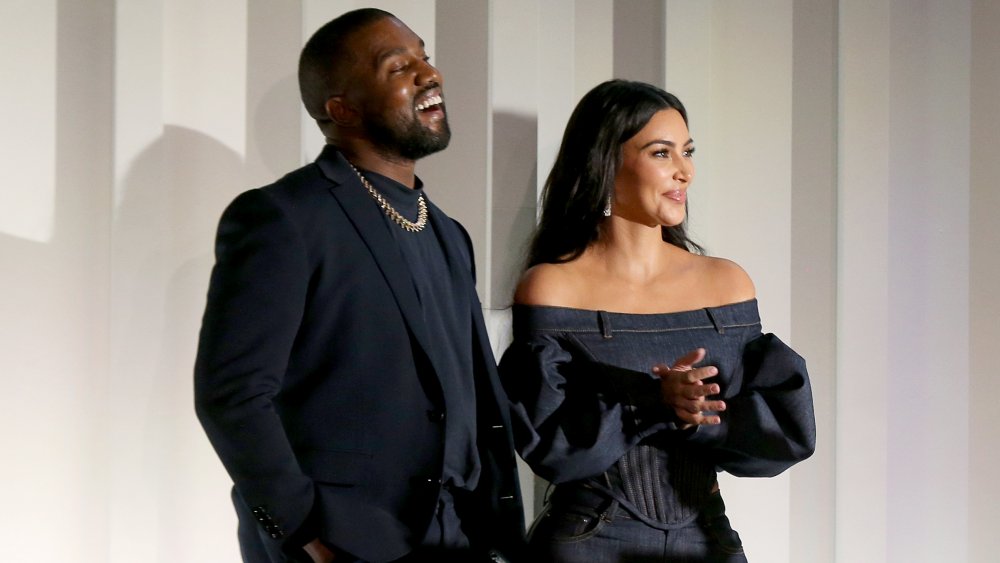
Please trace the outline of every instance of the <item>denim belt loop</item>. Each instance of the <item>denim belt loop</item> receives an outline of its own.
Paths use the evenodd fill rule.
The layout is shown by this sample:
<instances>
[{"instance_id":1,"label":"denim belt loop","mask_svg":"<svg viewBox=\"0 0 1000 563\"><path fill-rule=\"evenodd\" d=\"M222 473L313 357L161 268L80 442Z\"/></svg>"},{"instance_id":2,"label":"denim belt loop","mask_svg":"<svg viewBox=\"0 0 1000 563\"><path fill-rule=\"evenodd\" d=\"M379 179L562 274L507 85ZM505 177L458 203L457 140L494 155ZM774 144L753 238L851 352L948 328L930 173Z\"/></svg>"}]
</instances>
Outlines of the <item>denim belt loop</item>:
<instances>
[{"instance_id":1,"label":"denim belt loop","mask_svg":"<svg viewBox=\"0 0 1000 563\"><path fill-rule=\"evenodd\" d=\"M606 339L610 339L613 337L611 325L610 321L610 317L606 311L598 311L598 320L603 338Z\"/></svg>"},{"instance_id":2,"label":"denim belt loop","mask_svg":"<svg viewBox=\"0 0 1000 563\"><path fill-rule=\"evenodd\" d=\"M725 328L724 324L720 318L718 313L711 308L706 308L705 310L717 332L720 334L725 334Z\"/></svg>"}]
</instances>

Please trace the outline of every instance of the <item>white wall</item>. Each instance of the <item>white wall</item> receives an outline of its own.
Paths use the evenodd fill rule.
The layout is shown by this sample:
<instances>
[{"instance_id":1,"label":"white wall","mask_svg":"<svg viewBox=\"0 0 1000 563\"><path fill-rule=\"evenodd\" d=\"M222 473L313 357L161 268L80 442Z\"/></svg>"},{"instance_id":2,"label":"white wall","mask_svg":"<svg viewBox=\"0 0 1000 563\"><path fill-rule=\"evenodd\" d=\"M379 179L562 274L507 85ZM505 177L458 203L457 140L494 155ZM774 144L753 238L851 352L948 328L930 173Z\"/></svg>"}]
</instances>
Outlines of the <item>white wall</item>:
<instances>
[{"instance_id":1,"label":"white wall","mask_svg":"<svg viewBox=\"0 0 1000 563\"><path fill-rule=\"evenodd\" d=\"M394 12L424 37L445 78L455 139L448 150L425 160L418 169L435 200L467 225L476 245L479 287L498 352L509 338L506 305L545 176L574 103L593 84L615 76L652 80L679 95L689 109L700 174L691 194L692 232L711 252L740 262L756 280L765 325L805 354L813 374L820 445L815 457L773 480L723 479L727 503L752 560L769 562L991 561L1000 547L1000 486L991 476L1000 432L992 399L1000 392L991 354L1000 338L998 178L1000 8L992 0L768 0L754 3L666 0L388 0L370 3ZM323 140L299 107L295 73L298 50L313 30L342 11L369 4L361 1L8 0L0 4L0 180L0 315L0 368L9 399L0 419L7 454L0 481L0 560L15 563L46 559L86 562L234 562L239 560L227 478L193 416L190 373L212 255L213 229L223 207L236 193L268 182L316 155ZM529 513L541 493L524 473Z\"/></svg>"}]
</instances>

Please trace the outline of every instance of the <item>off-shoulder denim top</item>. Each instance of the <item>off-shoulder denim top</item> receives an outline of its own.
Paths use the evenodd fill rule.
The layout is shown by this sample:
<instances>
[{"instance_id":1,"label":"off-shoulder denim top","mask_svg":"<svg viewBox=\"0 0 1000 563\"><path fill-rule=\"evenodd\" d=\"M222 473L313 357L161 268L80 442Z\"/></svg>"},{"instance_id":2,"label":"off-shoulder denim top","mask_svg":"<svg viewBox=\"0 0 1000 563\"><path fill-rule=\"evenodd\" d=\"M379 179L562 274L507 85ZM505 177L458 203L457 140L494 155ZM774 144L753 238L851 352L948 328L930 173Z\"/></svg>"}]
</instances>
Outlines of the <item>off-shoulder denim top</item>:
<instances>
[{"instance_id":1,"label":"off-shoulder denim top","mask_svg":"<svg viewBox=\"0 0 1000 563\"><path fill-rule=\"evenodd\" d=\"M513 405L515 440L519 453L537 474L560 487L585 486L613 496L636 517L662 529L685 525L695 518L707 500L719 469L743 476L774 476L814 452L815 430L811 391L804 360L772 334L762 334L756 299L743 302L682 312L651 314L631 314L545 306L513 305L513 341L500 362L501 379ZM693 430L680 428L675 413L662 402L659 379L651 372L655 364L670 364L695 348L705 348L708 356L700 365L714 365L720 373L715 377L727 406L718 425L702 425Z\"/></svg>"}]
</instances>

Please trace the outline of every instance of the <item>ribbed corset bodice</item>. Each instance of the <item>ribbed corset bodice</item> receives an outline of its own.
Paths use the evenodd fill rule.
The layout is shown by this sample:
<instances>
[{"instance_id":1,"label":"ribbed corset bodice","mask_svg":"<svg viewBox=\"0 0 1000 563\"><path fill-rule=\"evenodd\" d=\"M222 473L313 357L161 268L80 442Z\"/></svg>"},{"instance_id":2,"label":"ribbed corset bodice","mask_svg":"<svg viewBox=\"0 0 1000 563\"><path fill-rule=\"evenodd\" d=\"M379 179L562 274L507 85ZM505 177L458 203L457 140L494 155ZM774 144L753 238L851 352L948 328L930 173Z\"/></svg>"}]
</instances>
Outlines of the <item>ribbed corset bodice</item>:
<instances>
[{"instance_id":1,"label":"ribbed corset bodice","mask_svg":"<svg viewBox=\"0 0 1000 563\"><path fill-rule=\"evenodd\" d=\"M604 475L590 479L592 485L599 489L608 488L617 498L627 501L624 506L636 515L667 527L684 524L695 518L707 500L716 479L715 468L703 454L698 454L685 447L655 444L653 439L648 439L626 452Z\"/></svg>"}]
</instances>

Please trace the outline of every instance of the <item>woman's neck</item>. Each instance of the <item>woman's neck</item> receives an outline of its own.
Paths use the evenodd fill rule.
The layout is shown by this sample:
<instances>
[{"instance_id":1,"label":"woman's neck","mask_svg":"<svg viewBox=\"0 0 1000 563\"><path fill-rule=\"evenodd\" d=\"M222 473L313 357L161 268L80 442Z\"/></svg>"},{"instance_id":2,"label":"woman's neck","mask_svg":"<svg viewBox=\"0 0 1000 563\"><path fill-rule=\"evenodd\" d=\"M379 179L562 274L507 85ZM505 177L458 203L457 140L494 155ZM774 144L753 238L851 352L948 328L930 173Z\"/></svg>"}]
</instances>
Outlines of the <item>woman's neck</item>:
<instances>
[{"instance_id":1,"label":"woman's neck","mask_svg":"<svg viewBox=\"0 0 1000 563\"><path fill-rule=\"evenodd\" d=\"M663 241L661 228L642 225L613 216L604 224L598 239L588 250L603 263L609 274L615 277L635 283L640 283L654 279L673 266L680 257L678 253L684 251Z\"/></svg>"}]
</instances>

